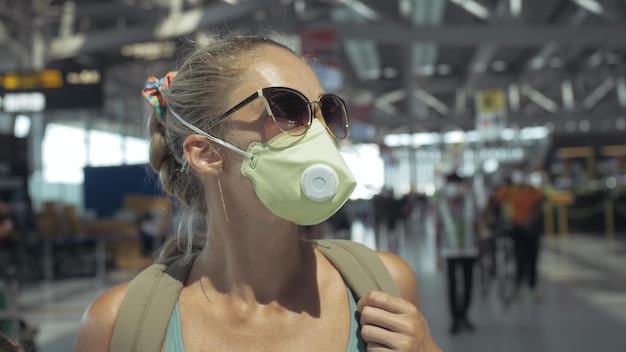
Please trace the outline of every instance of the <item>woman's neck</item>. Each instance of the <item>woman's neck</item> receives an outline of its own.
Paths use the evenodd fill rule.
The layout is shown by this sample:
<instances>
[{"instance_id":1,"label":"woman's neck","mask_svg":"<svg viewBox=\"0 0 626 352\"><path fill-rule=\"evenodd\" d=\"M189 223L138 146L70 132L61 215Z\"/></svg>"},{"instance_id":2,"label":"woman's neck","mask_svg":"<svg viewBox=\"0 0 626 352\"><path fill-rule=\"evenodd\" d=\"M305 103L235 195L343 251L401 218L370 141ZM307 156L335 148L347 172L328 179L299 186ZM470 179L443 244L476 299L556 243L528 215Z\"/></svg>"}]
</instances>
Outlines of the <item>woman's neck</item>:
<instances>
[{"instance_id":1,"label":"woman's neck","mask_svg":"<svg viewBox=\"0 0 626 352\"><path fill-rule=\"evenodd\" d=\"M229 231L214 229L209 232L209 238L194 267L196 274L202 278L206 278L213 289L218 292L224 293L250 303L255 302L264 304L278 299L293 292L296 288L308 280L315 280L315 258L311 245L300 242L295 225L290 224L281 229L277 228L263 230L251 227L244 230L241 226L235 232L231 227ZM303 271L311 275L302 275Z\"/></svg>"}]
</instances>

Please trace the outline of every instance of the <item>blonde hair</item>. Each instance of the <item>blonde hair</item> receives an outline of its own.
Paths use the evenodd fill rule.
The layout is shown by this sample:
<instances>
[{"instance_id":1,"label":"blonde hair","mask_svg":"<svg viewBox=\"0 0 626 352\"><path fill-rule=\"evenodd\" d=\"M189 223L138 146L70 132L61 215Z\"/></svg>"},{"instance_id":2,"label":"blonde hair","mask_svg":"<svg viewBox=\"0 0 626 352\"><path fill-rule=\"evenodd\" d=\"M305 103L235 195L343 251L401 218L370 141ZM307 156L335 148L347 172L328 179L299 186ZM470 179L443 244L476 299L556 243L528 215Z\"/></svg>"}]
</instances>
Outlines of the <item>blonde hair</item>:
<instances>
[{"instance_id":1,"label":"blonde hair","mask_svg":"<svg viewBox=\"0 0 626 352\"><path fill-rule=\"evenodd\" d=\"M235 88L243 83L247 69L254 59L258 58L258 49L267 45L283 48L293 53L289 48L265 36L232 34L225 36L214 35L205 45L198 45L184 58L176 76L169 86L169 93L166 97L168 110L165 120L165 124L161 124L155 115L150 118L148 126L150 137L150 164L153 170L157 172L163 189L179 205L174 228L175 236L170 235L162 247L158 261L182 254L185 260L190 258L192 251L201 249L204 245L207 221L207 212L204 192L198 192L204 187L192 169L181 172L183 161L183 143L186 137L194 132L177 120L169 111L174 111L192 125L204 130L211 120L229 109L227 97ZM211 129L210 133L218 137L222 136L225 124L221 123Z\"/></svg>"}]
</instances>

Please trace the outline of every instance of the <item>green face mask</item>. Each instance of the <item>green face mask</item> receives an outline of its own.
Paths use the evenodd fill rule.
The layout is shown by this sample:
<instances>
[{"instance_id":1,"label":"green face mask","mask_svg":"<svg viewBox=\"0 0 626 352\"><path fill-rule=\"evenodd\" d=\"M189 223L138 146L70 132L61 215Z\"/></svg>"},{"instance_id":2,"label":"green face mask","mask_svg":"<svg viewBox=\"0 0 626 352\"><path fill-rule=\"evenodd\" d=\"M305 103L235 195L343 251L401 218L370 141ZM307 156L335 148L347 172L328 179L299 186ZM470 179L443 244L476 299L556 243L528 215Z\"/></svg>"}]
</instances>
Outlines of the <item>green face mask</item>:
<instances>
[{"instance_id":1,"label":"green face mask","mask_svg":"<svg viewBox=\"0 0 626 352\"><path fill-rule=\"evenodd\" d=\"M267 208L280 217L300 225L313 225L327 220L346 202L356 186L356 181L336 147L333 139L318 120L314 119L310 129L302 136L292 136L282 133L266 143L252 142L246 151L254 156L244 159L241 169L242 174L250 179L259 198Z\"/></svg>"},{"instance_id":2,"label":"green face mask","mask_svg":"<svg viewBox=\"0 0 626 352\"><path fill-rule=\"evenodd\" d=\"M265 206L277 216L300 225L311 225L320 223L331 217L347 200L356 187L356 181L336 147L332 138L320 122L314 118L309 129L302 136L291 136L283 132L266 143L252 142L246 151L211 135L190 124L173 111L169 110L173 116L190 129L208 139L244 156L244 160L241 167L242 174L251 180L256 194Z\"/></svg>"}]
</instances>

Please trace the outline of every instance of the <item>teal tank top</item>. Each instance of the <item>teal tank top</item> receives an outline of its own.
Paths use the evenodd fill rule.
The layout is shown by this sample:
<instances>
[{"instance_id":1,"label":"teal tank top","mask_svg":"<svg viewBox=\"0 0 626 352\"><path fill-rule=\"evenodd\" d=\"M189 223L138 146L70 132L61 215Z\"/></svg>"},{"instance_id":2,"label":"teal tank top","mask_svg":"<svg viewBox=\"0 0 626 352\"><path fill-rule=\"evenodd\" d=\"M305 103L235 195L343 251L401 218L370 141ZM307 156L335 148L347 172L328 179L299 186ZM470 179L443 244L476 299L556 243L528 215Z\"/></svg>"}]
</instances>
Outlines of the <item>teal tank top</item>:
<instances>
[{"instance_id":1,"label":"teal tank top","mask_svg":"<svg viewBox=\"0 0 626 352\"><path fill-rule=\"evenodd\" d=\"M178 302L177 302L174 309L167 328L164 352L184 352L184 348L182 338L182 334L180 320L180 315ZM360 331L360 326L357 317L357 305L352 291L348 288L348 294L351 314L350 333L350 338L346 352L366 352L366 342L361 338Z\"/></svg>"}]
</instances>

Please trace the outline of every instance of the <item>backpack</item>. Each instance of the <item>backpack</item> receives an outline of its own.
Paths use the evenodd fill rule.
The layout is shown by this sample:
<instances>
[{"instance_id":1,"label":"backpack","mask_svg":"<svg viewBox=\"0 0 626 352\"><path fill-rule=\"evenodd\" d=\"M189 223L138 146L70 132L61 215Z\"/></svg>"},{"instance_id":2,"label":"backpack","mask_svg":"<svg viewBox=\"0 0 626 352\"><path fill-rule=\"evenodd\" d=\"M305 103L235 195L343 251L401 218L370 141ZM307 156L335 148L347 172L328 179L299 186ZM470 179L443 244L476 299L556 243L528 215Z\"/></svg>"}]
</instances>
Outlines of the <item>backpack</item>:
<instances>
[{"instance_id":1,"label":"backpack","mask_svg":"<svg viewBox=\"0 0 626 352\"><path fill-rule=\"evenodd\" d=\"M115 323L109 351L159 351L161 347L173 309L193 263L193 261L182 262L178 257L162 264L154 264L143 271L129 283L127 292L121 304ZM401 297L392 280L391 276L382 262L373 250L362 244L346 240L318 240L311 241L338 270L347 284L359 299L372 290L380 290L395 296Z\"/></svg>"}]
</instances>

